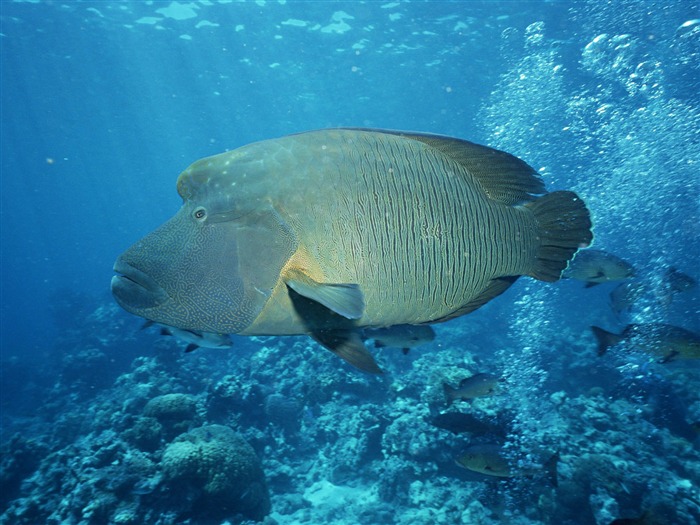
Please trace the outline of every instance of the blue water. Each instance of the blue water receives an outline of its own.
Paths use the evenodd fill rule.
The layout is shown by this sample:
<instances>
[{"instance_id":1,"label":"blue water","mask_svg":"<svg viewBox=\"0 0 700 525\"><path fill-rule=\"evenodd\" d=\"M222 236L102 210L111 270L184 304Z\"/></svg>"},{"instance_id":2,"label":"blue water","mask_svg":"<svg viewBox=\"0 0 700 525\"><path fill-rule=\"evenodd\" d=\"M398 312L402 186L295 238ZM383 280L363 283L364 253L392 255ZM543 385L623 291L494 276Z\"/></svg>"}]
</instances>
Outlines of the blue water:
<instances>
[{"instance_id":1,"label":"blue water","mask_svg":"<svg viewBox=\"0 0 700 525\"><path fill-rule=\"evenodd\" d=\"M177 391L194 397L202 409L225 374L240 374L242 398L234 423L212 410L190 425L230 423L254 445L270 487L273 516L281 523L606 523L617 517L635 517L651 507L680 524L700 519L700 456L689 424L700 420L700 371L694 360L665 366L620 352L598 361L589 324L620 332L626 323L661 322L700 332L700 292L697 286L668 300L647 300L619 319L608 306L612 283L588 289L570 280L551 285L524 279L480 311L438 327L438 340L407 355L376 352L391 378L374 383L304 339L237 340L238 352L182 354L178 344L140 327L140 321L115 306L108 291L114 259L130 245L173 215L181 203L174 186L178 174L194 160L260 140L316 128L351 126L419 130L464 138L515 153L541 172L549 189L575 189L587 203L594 221L595 245L630 261L643 278L653 281L670 265L700 280L700 8L693 1L547 2L336 2L202 0L189 2L1 2L1 82L2 286L0 359L2 363L2 443L17 433L42 445L33 462L10 482L13 494L1 502L6 523L57 523L113 523L133 510L133 523L164 523L220 522L230 517L191 514L165 499L162 484L139 478L133 491L95 485L89 495L117 497L99 512L56 510L66 493L79 502L77 486L37 482L58 467L43 456L73 446L119 441L149 398ZM420 430L417 424L435 407L430 388L457 371L496 371L510 377L510 394L482 402L484 411L514 410L510 442L529 452L539 445L561 453L559 489L506 486L469 478L451 464L467 440ZM70 423L78 414L97 413L112 400L121 419L111 424ZM305 378L326 373L336 393L311 394ZM267 400L271 392L252 395L259 384L295 400L304 410ZM54 496L45 513L24 514L28 500ZM602 456L584 467L574 458L585 444ZM157 464L170 435L143 455ZM635 463L633 451L652 437L659 441ZM368 492L383 472L400 480ZM362 420L331 437L331 427L354 417ZM534 511L527 502L540 497L546 510ZM69 430L60 438L50 432L59 423ZM318 494L350 501L337 507ZM618 453L614 467L594 467ZM334 493L332 487L349 487L359 492ZM320 460L319 449L337 460ZM602 427L589 435L593 419ZM589 506L577 519L574 508ZM665 507L680 499L673 513Z\"/></svg>"}]
</instances>

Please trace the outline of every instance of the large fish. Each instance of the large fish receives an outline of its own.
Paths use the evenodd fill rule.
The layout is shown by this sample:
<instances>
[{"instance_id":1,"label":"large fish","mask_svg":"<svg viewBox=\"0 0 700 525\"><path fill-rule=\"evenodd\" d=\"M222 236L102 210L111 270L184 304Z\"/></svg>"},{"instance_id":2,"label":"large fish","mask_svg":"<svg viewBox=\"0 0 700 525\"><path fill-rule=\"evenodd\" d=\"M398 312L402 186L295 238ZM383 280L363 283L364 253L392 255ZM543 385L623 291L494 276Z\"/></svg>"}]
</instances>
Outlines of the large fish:
<instances>
[{"instance_id":1,"label":"large fish","mask_svg":"<svg viewBox=\"0 0 700 525\"><path fill-rule=\"evenodd\" d=\"M589 213L579 196L569 191L546 192L542 181L531 167L511 154L457 139L418 133L355 129L335 129L308 132L253 144L195 162L180 175L176 186L185 203L174 217L123 253L115 262L111 289L118 303L128 311L162 324L199 332L250 335L310 335L327 348L365 372L381 372L361 339L361 328L441 322L470 312L502 293L522 274L546 281L556 281L577 249L592 242Z\"/></svg>"}]
</instances>

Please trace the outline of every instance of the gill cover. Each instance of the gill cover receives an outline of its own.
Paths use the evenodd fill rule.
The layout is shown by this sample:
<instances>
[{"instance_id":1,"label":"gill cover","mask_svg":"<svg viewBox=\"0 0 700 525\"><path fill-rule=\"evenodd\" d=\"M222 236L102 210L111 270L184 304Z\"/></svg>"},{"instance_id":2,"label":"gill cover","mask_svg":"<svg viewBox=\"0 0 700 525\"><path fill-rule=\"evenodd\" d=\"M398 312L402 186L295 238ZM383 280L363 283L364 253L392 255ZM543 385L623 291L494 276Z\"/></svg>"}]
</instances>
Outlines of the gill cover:
<instances>
[{"instance_id":1,"label":"gill cover","mask_svg":"<svg viewBox=\"0 0 700 525\"><path fill-rule=\"evenodd\" d=\"M291 230L265 197L262 184L238 184L246 175L237 164L235 172L228 172L233 156L229 153L197 161L179 176L178 191L185 201L179 212L161 227L135 244L119 258L115 269L123 274L112 287L116 299L126 310L156 322L183 329L220 333L238 333L250 325L263 308L279 279L281 269L296 249L297 241ZM144 301L144 295L148 295L139 284L147 284L150 288L159 289L158 300Z\"/></svg>"}]
</instances>

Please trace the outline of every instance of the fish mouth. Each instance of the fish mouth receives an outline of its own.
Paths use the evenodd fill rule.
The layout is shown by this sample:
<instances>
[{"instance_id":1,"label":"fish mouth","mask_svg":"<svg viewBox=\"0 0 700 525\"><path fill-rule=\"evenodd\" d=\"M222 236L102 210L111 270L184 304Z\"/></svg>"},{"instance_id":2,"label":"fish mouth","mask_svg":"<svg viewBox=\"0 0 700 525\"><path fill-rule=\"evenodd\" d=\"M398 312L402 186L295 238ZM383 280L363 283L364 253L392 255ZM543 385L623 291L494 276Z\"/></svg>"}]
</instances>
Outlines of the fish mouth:
<instances>
[{"instance_id":1,"label":"fish mouth","mask_svg":"<svg viewBox=\"0 0 700 525\"><path fill-rule=\"evenodd\" d=\"M123 260L120 257L115 263L113 269L118 275L113 276L111 283L111 290L113 295L119 304L128 311L141 310L159 306L169 299L167 292L151 277L147 274Z\"/></svg>"}]
</instances>

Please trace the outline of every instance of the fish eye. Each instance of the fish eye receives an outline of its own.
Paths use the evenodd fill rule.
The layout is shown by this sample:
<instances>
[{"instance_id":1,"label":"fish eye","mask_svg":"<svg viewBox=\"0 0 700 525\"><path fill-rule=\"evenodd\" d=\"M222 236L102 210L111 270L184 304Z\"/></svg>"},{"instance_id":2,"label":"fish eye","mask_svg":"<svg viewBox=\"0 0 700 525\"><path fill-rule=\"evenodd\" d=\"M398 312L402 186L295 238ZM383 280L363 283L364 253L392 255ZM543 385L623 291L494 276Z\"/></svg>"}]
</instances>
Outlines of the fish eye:
<instances>
[{"instance_id":1,"label":"fish eye","mask_svg":"<svg viewBox=\"0 0 700 525\"><path fill-rule=\"evenodd\" d=\"M200 207L194 211L193 215L195 219L199 220L203 220L206 216L206 211L204 208Z\"/></svg>"}]
</instances>

